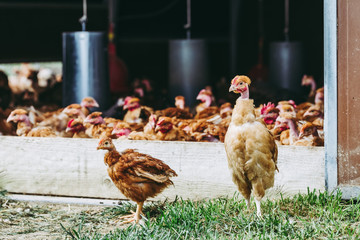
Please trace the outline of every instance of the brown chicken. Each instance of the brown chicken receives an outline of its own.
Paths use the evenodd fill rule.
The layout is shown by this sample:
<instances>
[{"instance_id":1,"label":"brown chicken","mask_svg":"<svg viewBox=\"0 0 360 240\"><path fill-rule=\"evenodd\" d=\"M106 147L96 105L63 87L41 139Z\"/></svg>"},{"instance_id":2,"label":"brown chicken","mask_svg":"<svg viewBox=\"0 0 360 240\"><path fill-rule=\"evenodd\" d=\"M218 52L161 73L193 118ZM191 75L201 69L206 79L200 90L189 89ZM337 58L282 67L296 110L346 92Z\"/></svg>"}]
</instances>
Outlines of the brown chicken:
<instances>
[{"instance_id":1,"label":"brown chicken","mask_svg":"<svg viewBox=\"0 0 360 240\"><path fill-rule=\"evenodd\" d=\"M324 139L319 136L317 128L314 124L308 122L304 124L303 124L300 130L299 138L298 139L294 144L294 145L299 146L324 146Z\"/></svg>"},{"instance_id":2,"label":"brown chicken","mask_svg":"<svg viewBox=\"0 0 360 240\"><path fill-rule=\"evenodd\" d=\"M99 143L97 149L108 150L104 158L104 162L107 166L109 175L116 187L128 198L136 202L137 204L137 209L135 213L121 218L130 218L130 220L122 222L122 224L135 221L137 224L141 218L143 203L150 197L154 197L161 192L167 187L174 183L169 179L172 177L176 177L177 173L161 160L154 158L149 155L137 152L132 149L127 149L120 153L116 149L111 139L112 138L102 138Z\"/></svg>"},{"instance_id":3,"label":"brown chicken","mask_svg":"<svg viewBox=\"0 0 360 240\"><path fill-rule=\"evenodd\" d=\"M16 133L18 136L37 137L57 137L57 136L53 129L49 127L35 126L30 122L30 119L26 110L20 109L14 109L16 110L12 111L7 119L7 122L12 122L10 121L17 123L17 128Z\"/></svg>"},{"instance_id":4,"label":"brown chicken","mask_svg":"<svg viewBox=\"0 0 360 240\"><path fill-rule=\"evenodd\" d=\"M298 139L299 134L298 131L298 127L295 119L293 118L288 114L283 114L277 118L276 121L274 128L275 132L278 129L282 129L281 133L280 134L280 144L283 145L293 145Z\"/></svg>"},{"instance_id":5,"label":"brown chicken","mask_svg":"<svg viewBox=\"0 0 360 240\"><path fill-rule=\"evenodd\" d=\"M199 93L196 99L201 101L201 103L196 106L196 114L194 118L196 119L207 118L214 115L219 113L219 108L216 106L215 105L214 97L212 91L208 89L202 89Z\"/></svg>"},{"instance_id":6,"label":"brown chicken","mask_svg":"<svg viewBox=\"0 0 360 240\"><path fill-rule=\"evenodd\" d=\"M185 100L183 96L179 96L175 97L175 106L177 107L171 107L161 110L154 111L157 116L159 116L174 117L182 119L189 119L193 118L193 115L194 114L190 113L189 108L185 108Z\"/></svg>"},{"instance_id":7,"label":"brown chicken","mask_svg":"<svg viewBox=\"0 0 360 240\"><path fill-rule=\"evenodd\" d=\"M277 146L271 133L264 124L255 117L254 104L253 99L249 99L249 86L251 82L248 76L236 76L232 81L229 90L242 95L236 100L236 104L234 108L230 125L226 134L224 144L228 161L228 165L231 171L233 182L237 185L238 189L245 199L249 210L251 192L253 192L257 209L257 215L261 218L261 207L260 202L265 194L265 190L273 186L278 153Z\"/></svg>"},{"instance_id":8,"label":"brown chicken","mask_svg":"<svg viewBox=\"0 0 360 240\"><path fill-rule=\"evenodd\" d=\"M86 116L90 114L90 108L99 107L99 105L96 100L92 97L87 97L83 98L80 104L81 108L82 106L82 111L84 114Z\"/></svg>"},{"instance_id":9,"label":"brown chicken","mask_svg":"<svg viewBox=\"0 0 360 240\"><path fill-rule=\"evenodd\" d=\"M131 133L131 129L130 124L124 121L118 121L114 127L111 133L113 135L117 138L125 139L128 138L129 134Z\"/></svg>"},{"instance_id":10,"label":"brown chicken","mask_svg":"<svg viewBox=\"0 0 360 240\"><path fill-rule=\"evenodd\" d=\"M106 123L102 117L102 112L94 112L90 114L85 118L84 123L85 129L86 127L85 133L92 138L101 138L104 136L112 137L116 138L116 137L112 135L113 128L112 127L108 127Z\"/></svg>"},{"instance_id":11,"label":"brown chicken","mask_svg":"<svg viewBox=\"0 0 360 240\"><path fill-rule=\"evenodd\" d=\"M148 121L141 131L141 129L134 129L128 136L129 139L134 140L155 140L156 132L155 133L156 124L158 120L158 116L154 114L151 114Z\"/></svg>"},{"instance_id":12,"label":"brown chicken","mask_svg":"<svg viewBox=\"0 0 360 240\"><path fill-rule=\"evenodd\" d=\"M140 124L141 123L145 124L148 120L148 119L152 112L152 109L140 105L140 99L133 97L129 97L131 96L125 98L125 102L123 108L125 110L127 110L123 120L129 123L136 123Z\"/></svg>"},{"instance_id":13,"label":"brown chicken","mask_svg":"<svg viewBox=\"0 0 360 240\"><path fill-rule=\"evenodd\" d=\"M164 117L159 117L159 118L156 124L155 131L155 140L171 141L180 140L181 140L181 133L178 128L175 127L172 121L172 118L166 117L162 116Z\"/></svg>"},{"instance_id":14,"label":"brown chicken","mask_svg":"<svg viewBox=\"0 0 360 240\"><path fill-rule=\"evenodd\" d=\"M68 125L66 129L66 132L70 132L73 134L72 138L89 138L91 137L87 134L85 132L86 129L83 124L83 120L80 118L76 118L78 119L71 119L68 123Z\"/></svg>"},{"instance_id":15,"label":"brown chicken","mask_svg":"<svg viewBox=\"0 0 360 240\"><path fill-rule=\"evenodd\" d=\"M280 110L274 106L276 105L268 101L267 105L264 105L261 109L260 113L261 113L260 117L262 118L270 131L274 127L276 119L279 115Z\"/></svg>"}]
</instances>

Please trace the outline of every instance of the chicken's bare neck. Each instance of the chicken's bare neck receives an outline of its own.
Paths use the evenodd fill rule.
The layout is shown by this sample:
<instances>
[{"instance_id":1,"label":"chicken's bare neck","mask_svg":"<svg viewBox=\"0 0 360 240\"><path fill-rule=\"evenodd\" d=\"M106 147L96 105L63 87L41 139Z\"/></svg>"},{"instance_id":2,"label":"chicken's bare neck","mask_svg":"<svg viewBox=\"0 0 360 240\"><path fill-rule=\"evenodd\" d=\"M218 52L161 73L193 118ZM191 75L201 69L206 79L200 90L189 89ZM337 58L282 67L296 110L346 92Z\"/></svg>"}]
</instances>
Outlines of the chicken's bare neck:
<instances>
[{"instance_id":1,"label":"chicken's bare neck","mask_svg":"<svg viewBox=\"0 0 360 240\"><path fill-rule=\"evenodd\" d=\"M311 90L309 94L310 97L314 96L316 92L316 88L317 86L315 81L313 80L310 81Z\"/></svg>"},{"instance_id":2,"label":"chicken's bare neck","mask_svg":"<svg viewBox=\"0 0 360 240\"><path fill-rule=\"evenodd\" d=\"M32 127L32 123L30 122L30 118L27 116L26 116L23 121L22 121L18 123L23 123L19 125L22 125L20 126Z\"/></svg>"},{"instance_id":3,"label":"chicken's bare neck","mask_svg":"<svg viewBox=\"0 0 360 240\"><path fill-rule=\"evenodd\" d=\"M243 92L242 92L240 97L238 98L245 99L243 100L249 99L249 92L248 88Z\"/></svg>"},{"instance_id":4,"label":"chicken's bare neck","mask_svg":"<svg viewBox=\"0 0 360 240\"><path fill-rule=\"evenodd\" d=\"M288 125L290 130L290 141L292 145L298 138L299 136L297 129L295 125L295 122L293 120L289 119L287 122Z\"/></svg>"},{"instance_id":5,"label":"chicken's bare neck","mask_svg":"<svg viewBox=\"0 0 360 240\"><path fill-rule=\"evenodd\" d=\"M237 100L233 110L231 123L232 122L237 125L241 125L248 122L253 122L257 119L256 118L254 110L254 103L253 99L242 99L240 96Z\"/></svg>"}]
</instances>

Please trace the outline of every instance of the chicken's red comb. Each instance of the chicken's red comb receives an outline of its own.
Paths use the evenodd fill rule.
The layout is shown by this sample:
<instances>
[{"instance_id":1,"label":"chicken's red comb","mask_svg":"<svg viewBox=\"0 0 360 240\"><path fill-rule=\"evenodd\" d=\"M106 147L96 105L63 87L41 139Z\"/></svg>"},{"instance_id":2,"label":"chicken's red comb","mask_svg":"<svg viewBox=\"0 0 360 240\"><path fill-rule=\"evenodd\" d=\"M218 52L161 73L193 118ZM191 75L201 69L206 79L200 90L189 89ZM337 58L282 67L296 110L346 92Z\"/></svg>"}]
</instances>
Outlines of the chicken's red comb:
<instances>
[{"instance_id":1,"label":"chicken's red comb","mask_svg":"<svg viewBox=\"0 0 360 240\"><path fill-rule=\"evenodd\" d=\"M294 100L289 100L288 102L295 108L298 106L296 105Z\"/></svg>"},{"instance_id":2,"label":"chicken's red comb","mask_svg":"<svg viewBox=\"0 0 360 240\"><path fill-rule=\"evenodd\" d=\"M157 125L159 125L164 124L162 123L166 120L164 119L160 119L157 123Z\"/></svg>"},{"instance_id":3,"label":"chicken's red comb","mask_svg":"<svg viewBox=\"0 0 360 240\"><path fill-rule=\"evenodd\" d=\"M71 127L72 122L76 119L72 119L70 120L69 121L67 127Z\"/></svg>"},{"instance_id":4,"label":"chicken's red comb","mask_svg":"<svg viewBox=\"0 0 360 240\"><path fill-rule=\"evenodd\" d=\"M266 111L267 110L270 108L274 108L275 106L275 104L270 102L268 102L266 106L265 104L261 109L261 114L264 114Z\"/></svg>"}]
</instances>

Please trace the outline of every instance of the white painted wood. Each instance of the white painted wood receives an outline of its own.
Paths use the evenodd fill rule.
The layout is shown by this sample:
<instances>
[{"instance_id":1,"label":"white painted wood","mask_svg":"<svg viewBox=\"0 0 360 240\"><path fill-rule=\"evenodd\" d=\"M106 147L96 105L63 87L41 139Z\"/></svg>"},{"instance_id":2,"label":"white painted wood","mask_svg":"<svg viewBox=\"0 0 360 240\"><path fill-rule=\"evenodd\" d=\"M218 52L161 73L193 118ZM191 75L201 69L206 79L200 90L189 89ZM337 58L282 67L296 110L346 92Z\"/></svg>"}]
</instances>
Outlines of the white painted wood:
<instances>
[{"instance_id":1,"label":"white painted wood","mask_svg":"<svg viewBox=\"0 0 360 240\"><path fill-rule=\"evenodd\" d=\"M83 197L107 199L121 199L125 198L112 183L107 174L106 167L103 162L104 150L96 150L98 139L39 138L12 137L0 136L0 170L5 170L6 183L6 189L12 193L74 197ZM196 199L213 198L223 196L231 196L236 192L236 188L231 179L227 164L226 154L222 143L187 142L143 141L114 140L115 145L119 151L129 148L134 148L143 153L149 154L164 161L180 175L172 180L176 186L171 186L155 199L162 199L166 198L173 199L177 196L186 199ZM299 192L303 193L307 192L307 188L312 189L324 190L325 186L324 169L324 147L279 146L279 152L278 165L280 172L276 174L275 187L270 190L267 196L278 196L279 191L286 195L291 195Z\"/></svg>"}]
</instances>

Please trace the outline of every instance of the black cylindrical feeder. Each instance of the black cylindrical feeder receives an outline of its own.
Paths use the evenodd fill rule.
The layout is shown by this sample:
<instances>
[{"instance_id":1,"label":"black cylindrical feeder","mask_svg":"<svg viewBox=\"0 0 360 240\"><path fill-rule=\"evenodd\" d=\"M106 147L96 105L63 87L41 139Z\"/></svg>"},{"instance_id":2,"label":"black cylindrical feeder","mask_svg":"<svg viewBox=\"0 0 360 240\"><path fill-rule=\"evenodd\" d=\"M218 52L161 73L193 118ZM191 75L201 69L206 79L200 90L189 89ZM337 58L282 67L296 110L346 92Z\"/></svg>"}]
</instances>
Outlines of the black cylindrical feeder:
<instances>
[{"instance_id":1,"label":"black cylindrical feeder","mask_svg":"<svg viewBox=\"0 0 360 240\"><path fill-rule=\"evenodd\" d=\"M284 1L285 9L285 22L284 31L285 41L279 42L274 42L270 44L269 61L269 73L270 81L276 86L281 89L285 89L296 94L300 94L301 88L301 81L302 77L305 72L304 61L303 62L304 57L303 53L304 51L302 42L292 41L289 40L289 0Z\"/></svg>"},{"instance_id":2,"label":"black cylindrical feeder","mask_svg":"<svg viewBox=\"0 0 360 240\"><path fill-rule=\"evenodd\" d=\"M62 34L63 48L63 105L66 106L73 103L80 103L83 97L91 96L96 99L100 106L99 111L104 110L108 108L110 103L109 74L107 44L107 35L103 32L92 32L82 31L80 32L67 32Z\"/></svg>"},{"instance_id":3,"label":"black cylindrical feeder","mask_svg":"<svg viewBox=\"0 0 360 240\"><path fill-rule=\"evenodd\" d=\"M178 95L183 95L186 99L186 104L190 106L194 106L196 102L196 97L200 90L209 84L209 71L208 52L207 45L205 40L189 39L185 39L183 40L171 40L169 43L169 67L170 95L173 99Z\"/></svg>"},{"instance_id":4,"label":"black cylindrical feeder","mask_svg":"<svg viewBox=\"0 0 360 240\"><path fill-rule=\"evenodd\" d=\"M303 63L304 55L303 44L300 42L295 42L286 41L282 42L274 42L270 44L269 65L269 74L271 82L274 83L277 87L290 90L294 92L298 92L301 88L301 80L304 73L304 61Z\"/></svg>"}]
</instances>

